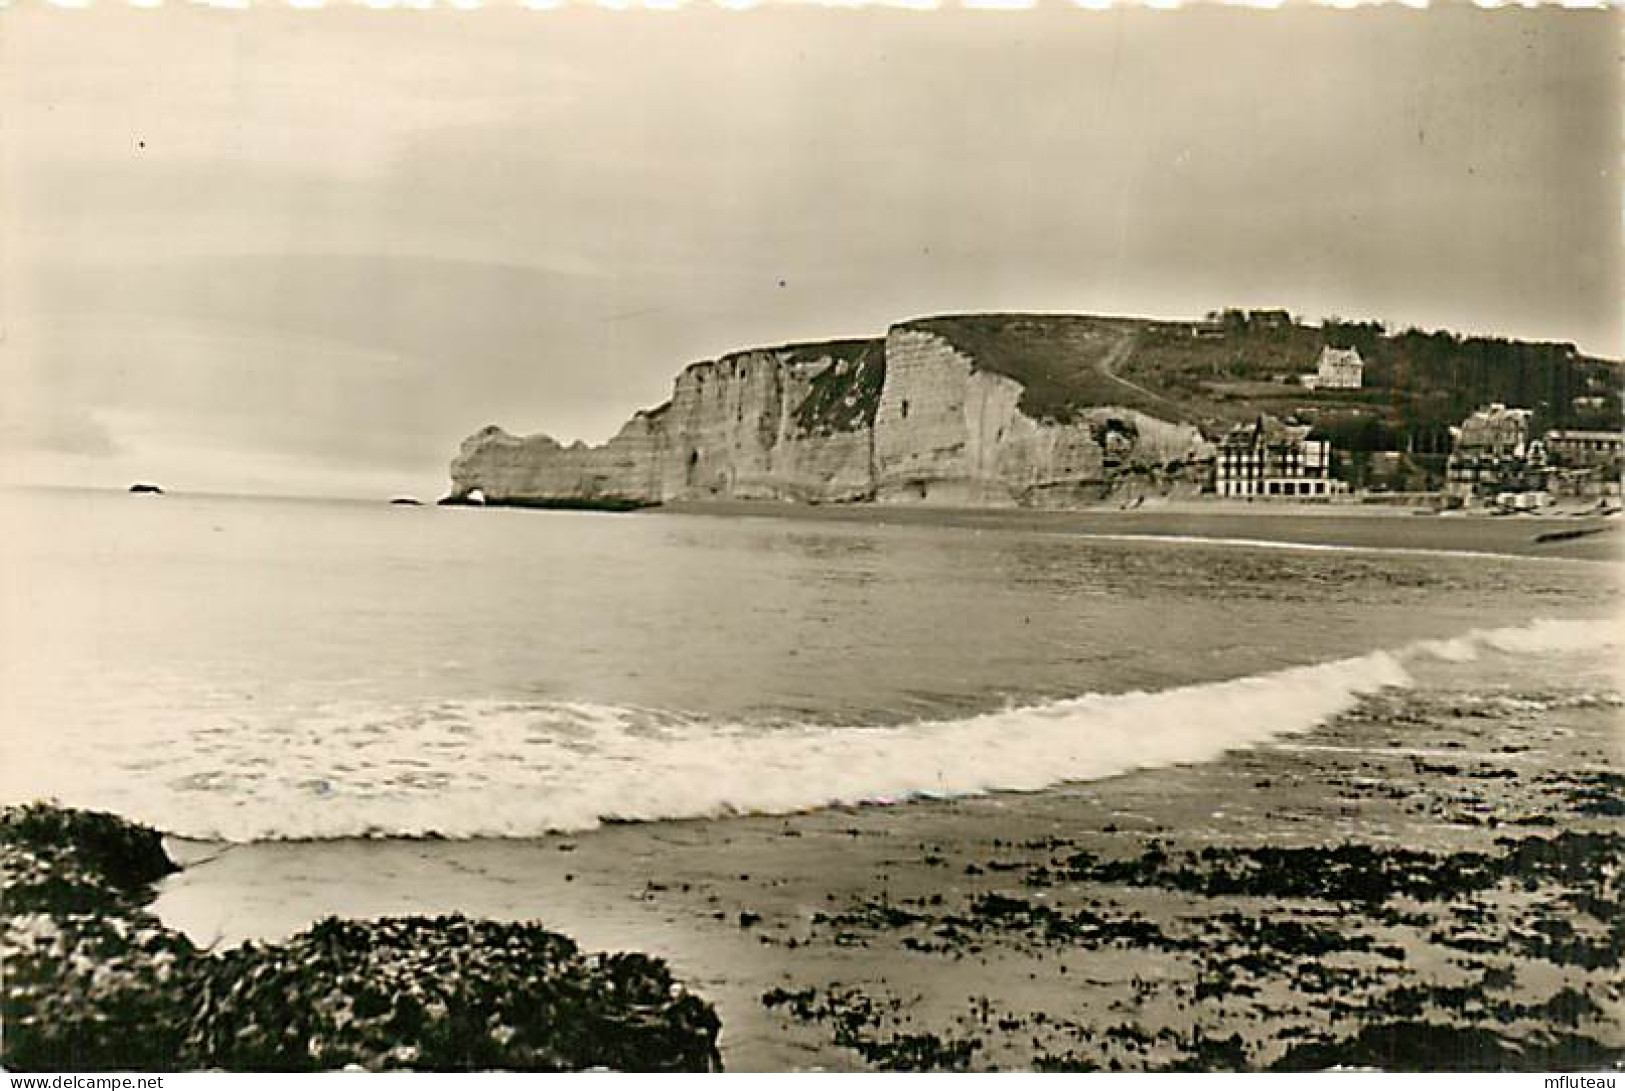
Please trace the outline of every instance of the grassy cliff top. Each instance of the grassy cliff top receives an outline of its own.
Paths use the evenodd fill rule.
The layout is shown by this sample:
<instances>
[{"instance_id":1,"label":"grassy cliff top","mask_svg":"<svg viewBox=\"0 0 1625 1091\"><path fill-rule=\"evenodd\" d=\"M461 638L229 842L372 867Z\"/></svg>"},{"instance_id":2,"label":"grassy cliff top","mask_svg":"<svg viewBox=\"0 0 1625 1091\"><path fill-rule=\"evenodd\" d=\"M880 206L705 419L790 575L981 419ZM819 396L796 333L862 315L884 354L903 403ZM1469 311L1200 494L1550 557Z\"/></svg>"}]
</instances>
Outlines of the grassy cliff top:
<instances>
[{"instance_id":1,"label":"grassy cliff top","mask_svg":"<svg viewBox=\"0 0 1625 1091\"><path fill-rule=\"evenodd\" d=\"M901 327L933 333L968 355L979 369L1007 376L1024 385L1020 408L1035 419L1068 422L1089 405L1120 405L1169 420L1192 421L1217 429L1267 413L1340 426L1377 426L1436 439L1476 407L1494 401L1536 409L1541 425L1617 429L1625 424L1625 364L1579 354L1573 345L1411 330L1389 331L1379 323L1330 320L1312 326L1280 312L1229 311L1206 319L1177 321L1121 317L1015 313L938 316L904 322ZM1365 363L1364 386L1357 390L1309 390L1296 377L1314 370L1322 349L1356 349Z\"/></svg>"},{"instance_id":2,"label":"grassy cliff top","mask_svg":"<svg viewBox=\"0 0 1625 1091\"><path fill-rule=\"evenodd\" d=\"M1187 419L1189 410L1177 400L1122 378L1117 370L1132 353L1145 322L1134 319L1042 314L978 314L927 318L904 323L903 327L935 334L971 358L978 369L1012 378L1024 387L1019 404L1022 411L1034 419L1070 424L1082 410L1099 405L1125 406L1167 419Z\"/></svg>"}]
</instances>

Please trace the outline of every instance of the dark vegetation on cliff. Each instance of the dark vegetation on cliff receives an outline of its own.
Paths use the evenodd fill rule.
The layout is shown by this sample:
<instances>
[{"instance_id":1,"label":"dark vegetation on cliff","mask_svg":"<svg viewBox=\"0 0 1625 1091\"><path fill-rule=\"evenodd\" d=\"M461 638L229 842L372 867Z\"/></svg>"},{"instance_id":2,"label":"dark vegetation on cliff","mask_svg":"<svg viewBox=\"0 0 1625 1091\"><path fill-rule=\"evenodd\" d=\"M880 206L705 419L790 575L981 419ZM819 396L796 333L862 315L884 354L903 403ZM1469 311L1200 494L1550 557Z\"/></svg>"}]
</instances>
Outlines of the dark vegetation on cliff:
<instances>
[{"instance_id":1,"label":"dark vegetation on cliff","mask_svg":"<svg viewBox=\"0 0 1625 1091\"><path fill-rule=\"evenodd\" d=\"M866 358L875 350L884 348L883 338L859 338L788 344L764 351L782 355L790 363L815 363L825 360L853 363Z\"/></svg>"},{"instance_id":2,"label":"dark vegetation on cliff","mask_svg":"<svg viewBox=\"0 0 1625 1091\"><path fill-rule=\"evenodd\" d=\"M7 879L0 940L6 973L0 991L0 1062L9 1070L318 1070L357 1066L368 1069L561 1071L600 1067L643 1071L716 1069L719 1022L710 1005L680 988L661 961L635 954L585 956L569 939L533 924L413 917L361 922L327 919L283 944L245 946L222 954L199 950L144 909L152 882L174 870L157 833L110 815L37 804L0 811L0 864Z\"/></svg>"},{"instance_id":3,"label":"dark vegetation on cliff","mask_svg":"<svg viewBox=\"0 0 1625 1091\"><path fill-rule=\"evenodd\" d=\"M873 426L885 377L885 345L883 340L838 343L839 352L830 349L827 353L833 361L811 380L811 388L794 413L798 435L811 436L860 431ZM824 354L814 355L804 348L796 348L795 352L810 360L824 359Z\"/></svg>"},{"instance_id":4,"label":"dark vegetation on cliff","mask_svg":"<svg viewBox=\"0 0 1625 1091\"><path fill-rule=\"evenodd\" d=\"M809 392L793 412L798 436L820 436L859 431L872 426L885 376L885 338L868 338L795 343L748 351L773 356L789 366L822 366L811 379ZM690 365L684 372L720 367L747 353L735 353ZM651 417L665 413L670 407L670 401L644 414Z\"/></svg>"},{"instance_id":5,"label":"dark vegetation on cliff","mask_svg":"<svg viewBox=\"0 0 1625 1091\"><path fill-rule=\"evenodd\" d=\"M689 364L682 370L685 374L698 371L708 371L727 366L744 357L757 354L776 357L785 363L793 365L810 365L825 362L855 362L866 357L875 349L883 349L885 343L881 337L788 343L774 346L745 349L723 354L714 359L701 360ZM669 401L643 412L647 415L657 415L671 408Z\"/></svg>"}]
</instances>

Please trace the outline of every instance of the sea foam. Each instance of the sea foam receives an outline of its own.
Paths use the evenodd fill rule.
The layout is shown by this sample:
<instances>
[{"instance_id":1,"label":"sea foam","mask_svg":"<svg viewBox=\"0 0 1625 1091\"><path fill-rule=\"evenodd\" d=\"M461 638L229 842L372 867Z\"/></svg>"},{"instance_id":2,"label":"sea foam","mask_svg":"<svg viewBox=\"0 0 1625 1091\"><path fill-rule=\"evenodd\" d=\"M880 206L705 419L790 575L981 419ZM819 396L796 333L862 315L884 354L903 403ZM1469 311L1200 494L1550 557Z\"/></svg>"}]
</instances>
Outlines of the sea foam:
<instances>
[{"instance_id":1,"label":"sea foam","mask_svg":"<svg viewBox=\"0 0 1625 1091\"><path fill-rule=\"evenodd\" d=\"M1617 647L1622 627L1610 622L1542 621L1223 681L1145 692L1094 694L952 719L878 727L731 723L655 710L579 703L453 702L409 710L338 708L277 741L272 761L261 760L269 739L247 735L220 736L180 762L190 770L161 793L131 801L137 816L183 836L230 840L307 839L364 836L522 837L591 828L603 822L793 813L822 807L1036 790L1154 767L1209 761L1229 751L1309 732L1381 690L1412 685L1412 670L1429 660L1460 662L1488 654L1527 655Z\"/></svg>"}]
</instances>

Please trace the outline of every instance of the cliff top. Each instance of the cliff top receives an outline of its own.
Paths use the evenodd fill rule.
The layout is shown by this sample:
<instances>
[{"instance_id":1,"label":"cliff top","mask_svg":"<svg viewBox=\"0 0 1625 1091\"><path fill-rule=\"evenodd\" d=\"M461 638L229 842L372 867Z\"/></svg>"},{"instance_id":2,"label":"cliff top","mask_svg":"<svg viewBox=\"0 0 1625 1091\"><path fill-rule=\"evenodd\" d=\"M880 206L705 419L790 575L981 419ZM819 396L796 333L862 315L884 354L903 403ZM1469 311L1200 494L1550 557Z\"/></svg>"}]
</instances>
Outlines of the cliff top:
<instances>
[{"instance_id":1,"label":"cliff top","mask_svg":"<svg viewBox=\"0 0 1625 1091\"><path fill-rule=\"evenodd\" d=\"M1390 330L1380 323L1330 319L1313 326L1280 311L1227 311L1185 321L1103 316L1004 313L933 316L902 323L900 328L933 332L970 357L977 368L1010 377L1024 386L1020 408L1034 418L1068 423L1090 405L1119 405L1166 419L1200 423L1218 431L1265 413L1295 417L1339 431L1386 431L1449 444L1443 431L1483 404L1498 401L1534 408L1545 426L1617 429L1625 424L1621 394L1625 364L1580 354L1572 344L1464 336L1442 331ZM1357 351L1366 366L1359 389L1306 389L1297 375L1314 371L1321 353L1327 349Z\"/></svg>"},{"instance_id":2,"label":"cliff top","mask_svg":"<svg viewBox=\"0 0 1625 1091\"><path fill-rule=\"evenodd\" d=\"M1167 419L1184 420L1190 416L1185 405L1120 376L1116 369L1132 353L1144 321L1135 319L1043 314L976 314L926 318L903 323L902 328L921 330L937 335L971 358L978 369L1009 377L1024 386L1019 406L1031 418L1070 424L1083 411L1098 405L1124 406Z\"/></svg>"},{"instance_id":3,"label":"cliff top","mask_svg":"<svg viewBox=\"0 0 1625 1091\"><path fill-rule=\"evenodd\" d=\"M728 352L712 359L693 362L684 369L684 373L706 368L710 368L752 355L761 354L778 356L791 363L815 363L823 360L855 362L875 350L883 348L884 339L877 337L788 343L772 346L755 347Z\"/></svg>"}]
</instances>

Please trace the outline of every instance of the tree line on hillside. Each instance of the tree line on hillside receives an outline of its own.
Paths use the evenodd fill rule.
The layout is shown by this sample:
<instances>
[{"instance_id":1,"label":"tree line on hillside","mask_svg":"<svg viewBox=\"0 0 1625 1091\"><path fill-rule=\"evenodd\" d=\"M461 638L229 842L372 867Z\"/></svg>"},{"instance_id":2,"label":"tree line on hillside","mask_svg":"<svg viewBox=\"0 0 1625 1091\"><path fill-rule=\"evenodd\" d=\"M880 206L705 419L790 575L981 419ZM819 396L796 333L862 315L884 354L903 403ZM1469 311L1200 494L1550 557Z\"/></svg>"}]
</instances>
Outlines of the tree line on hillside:
<instances>
[{"instance_id":1,"label":"tree line on hillside","mask_svg":"<svg viewBox=\"0 0 1625 1091\"><path fill-rule=\"evenodd\" d=\"M1489 401L1535 409L1543 427L1619 427L1625 420L1620 397L1620 365L1582 355L1573 343L1520 341L1499 337L1462 337L1447 331L1424 331L1412 328L1392 335L1376 322L1349 322L1331 317L1321 324L1325 343L1357 348L1367 363L1367 385L1420 394L1444 395L1451 415L1458 418Z\"/></svg>"},{"instance_id":2,"label":"tree line on hillside","mask_svg":"<svg viewBox=\"0 0 1625 1091\"><path fill-rule=\"evenodd\" d=\"M1364 390L1329 394L1324 425L1354 450L1407 450L1431 452L1448 448L1448 429L1476 409L1493 402L1534 409L1536 429L1559 427L1611 430L1625 427L1625 365L1584 355L1573 343L1528 341L1409 328L1395 332L1383 323L1328 317L1317 327L1277 310L1249 311L1233 308L1209 313L1206 327L1223 335L1221 340L1157 338L1156 353L1169 386L1189 386L1211 375L1279 380L1285 371L1312 371L1320 347L1355 348L1365 362Z\"/></svg>"}]
</instances>

